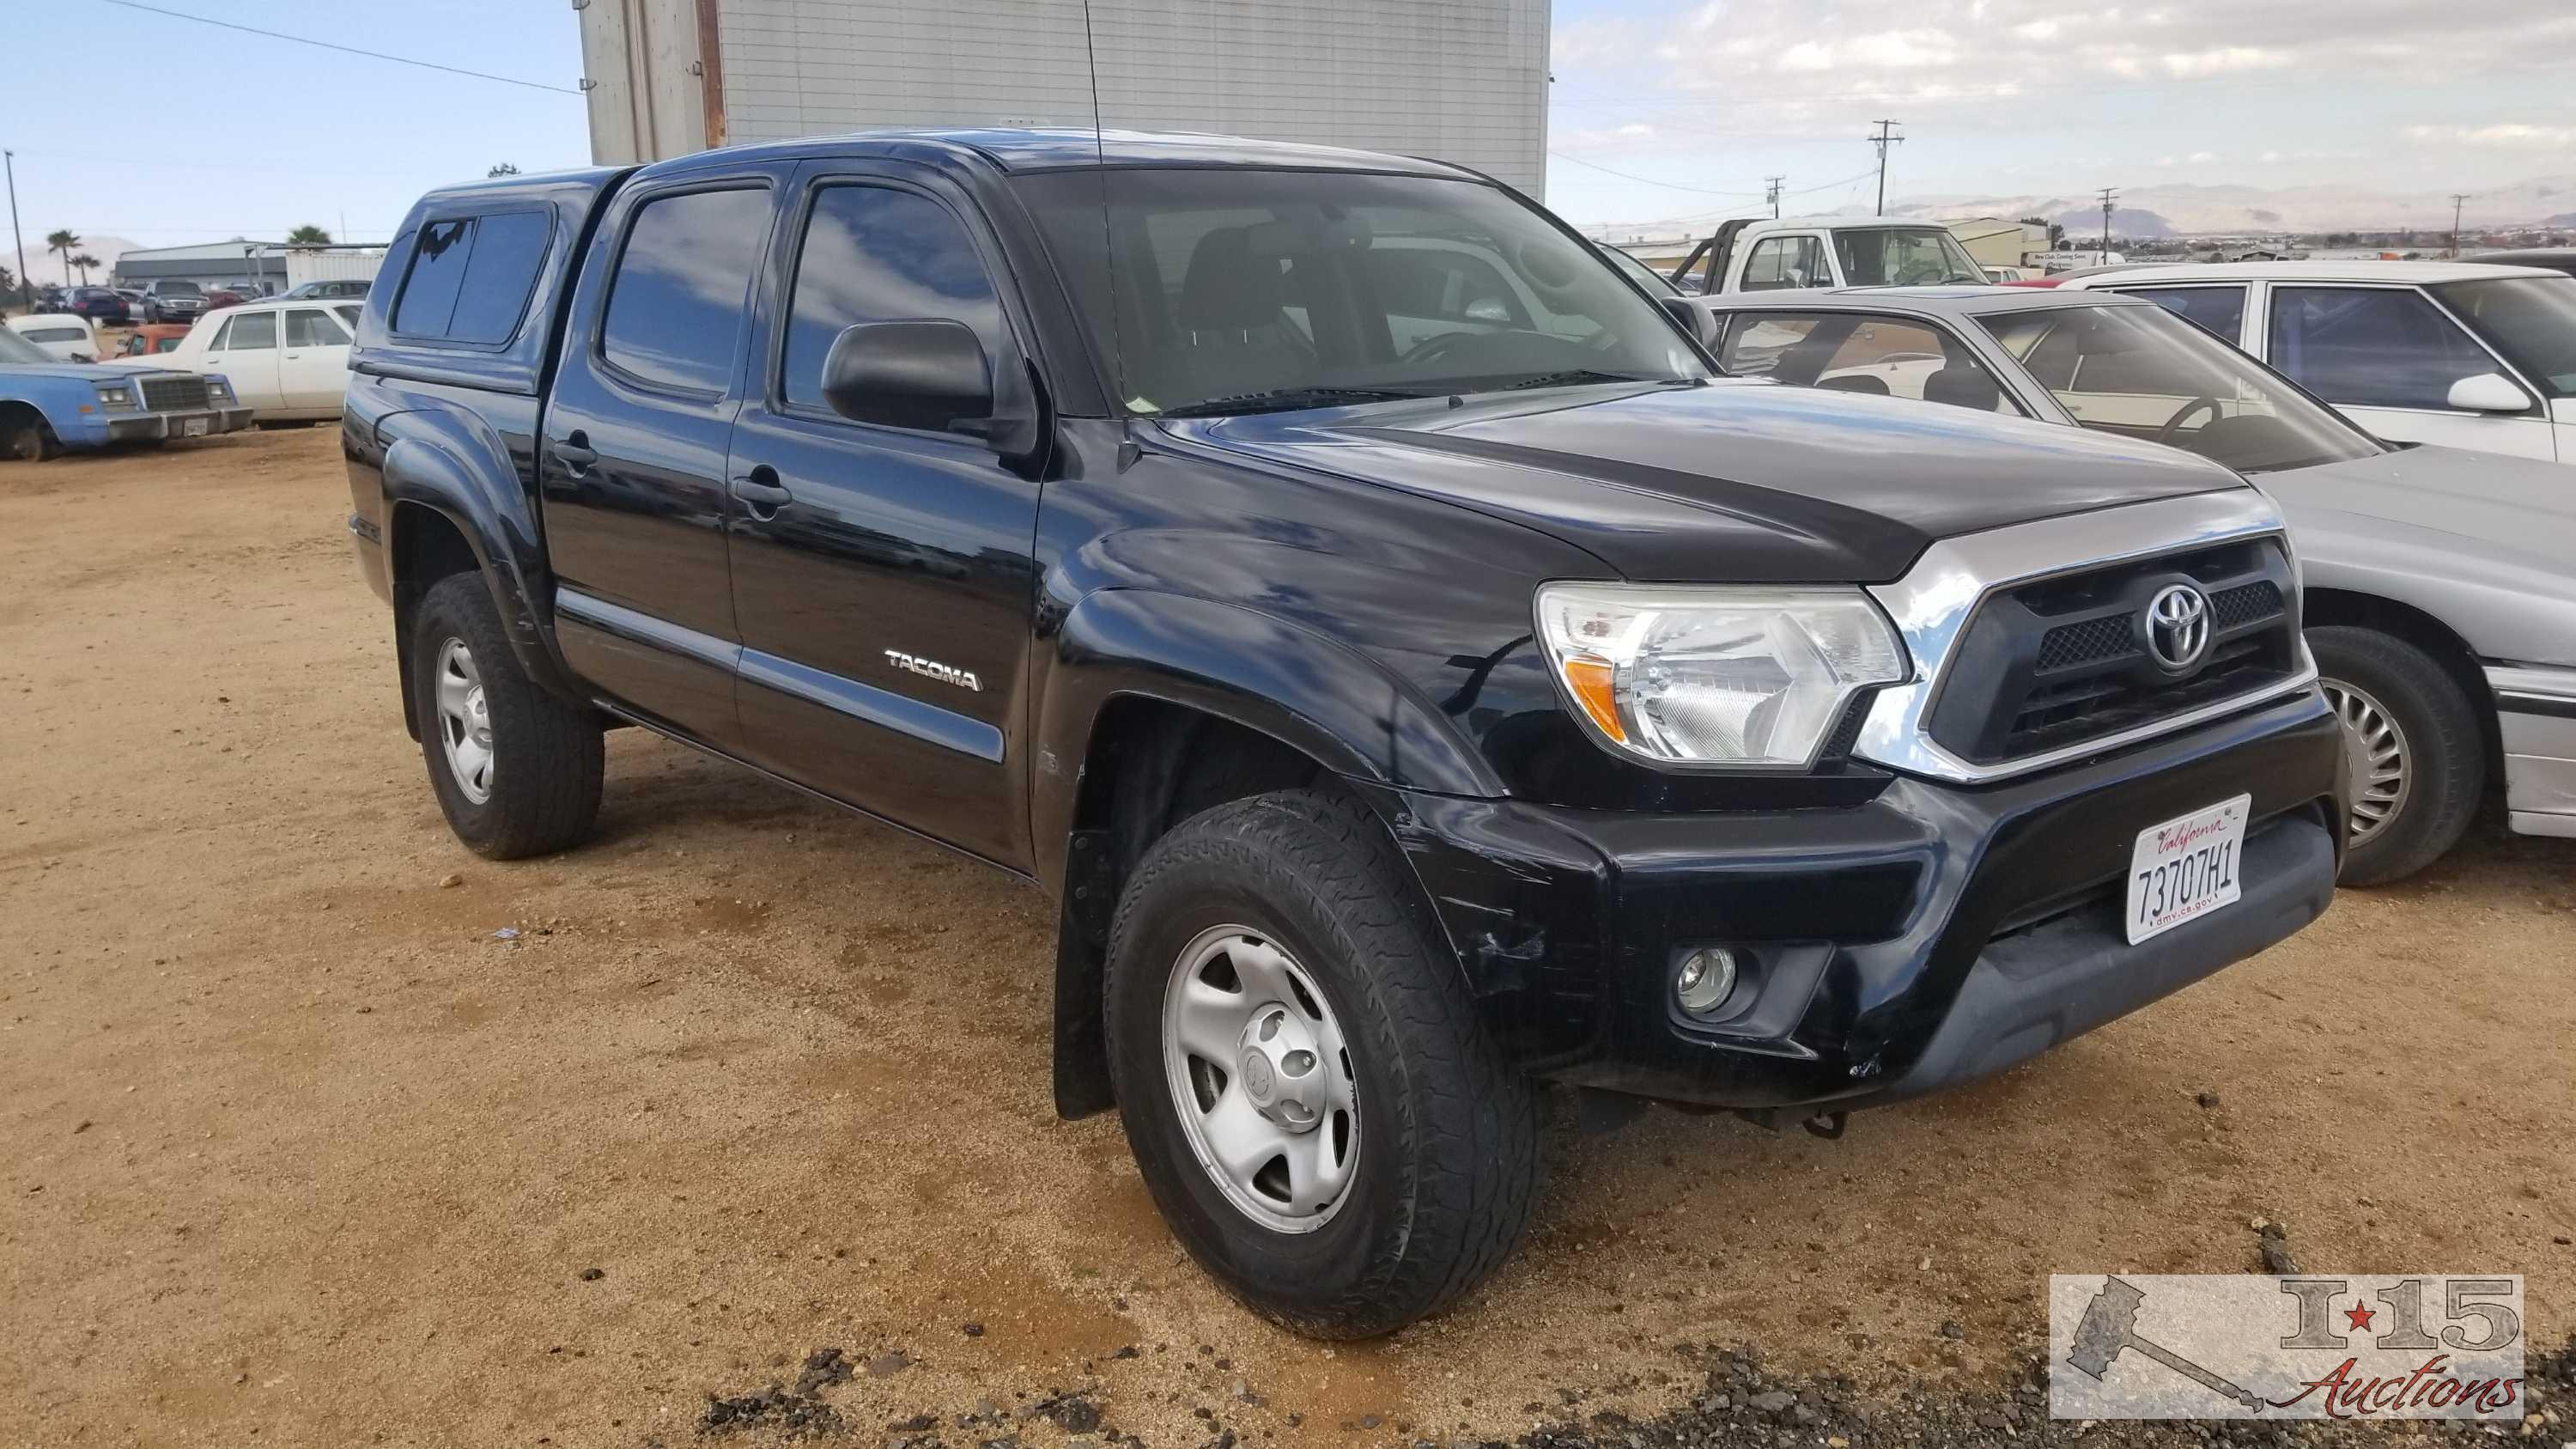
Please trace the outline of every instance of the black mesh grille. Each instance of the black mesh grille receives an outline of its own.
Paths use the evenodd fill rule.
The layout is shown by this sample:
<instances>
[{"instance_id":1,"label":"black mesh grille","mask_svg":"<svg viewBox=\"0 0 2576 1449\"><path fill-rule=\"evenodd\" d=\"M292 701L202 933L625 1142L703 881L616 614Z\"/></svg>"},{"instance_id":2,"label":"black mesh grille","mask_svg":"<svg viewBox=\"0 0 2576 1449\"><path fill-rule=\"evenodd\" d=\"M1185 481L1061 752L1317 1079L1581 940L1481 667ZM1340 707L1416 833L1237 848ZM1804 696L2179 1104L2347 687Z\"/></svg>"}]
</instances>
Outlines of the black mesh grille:
<instances>
[{"instance_id":1,"label":"black mesh grille","mask_svg":"<svg viewBox=\"0 0 2576 1449\"><path fill-rule=\"evenodd\" d=\"M2297 625L2287 559L2273 542L2253 541L2124 563L2004 590L1986 599L1959 638L1927 723L1934 740L1965 759L1982 764L2011 760L2111 736L2287 679L2295 668ZM2209 596L2213 639L2203 660L2187 671L2166 670L2145 648L2143 612L2154 595L2176 583L2194 584Z\"/></svg>"},{"instance_id":2,"label":"black mesh grille","mask_svg":"<svg viewBox=\"0 0 2576 1449\"><path fill-rule=\"evenodd\" d=\"M2037 662L2037 669L2046 672L2135 652L2135 638L2129 619L2113 616L2052 628L2043 638Z\"/></svg>"},{"instance_id":3,"label":"black mesh grille","mask_svg":"<svg viewBox=\"0 0 2576 1449\"><path fill-rule=\"evenodd\" d=\"M2210 596L2216 628L2222 632L2282 613L2282 592L2275 583L2267 580L2258 583L2222 590Z\"/></svg>"},{"instance_id":4,"label":"black mesh grille","mask_svg":"<svg viewBox=\"0 0 2576 1449\"><path fill-rule=\"evenodd\" d=\"M186 411L203 410L208 406L209 394L207 382L202 376L180 376L147 378L141 383L144 406L151 411Z\"/></svg>"}]
</instances>

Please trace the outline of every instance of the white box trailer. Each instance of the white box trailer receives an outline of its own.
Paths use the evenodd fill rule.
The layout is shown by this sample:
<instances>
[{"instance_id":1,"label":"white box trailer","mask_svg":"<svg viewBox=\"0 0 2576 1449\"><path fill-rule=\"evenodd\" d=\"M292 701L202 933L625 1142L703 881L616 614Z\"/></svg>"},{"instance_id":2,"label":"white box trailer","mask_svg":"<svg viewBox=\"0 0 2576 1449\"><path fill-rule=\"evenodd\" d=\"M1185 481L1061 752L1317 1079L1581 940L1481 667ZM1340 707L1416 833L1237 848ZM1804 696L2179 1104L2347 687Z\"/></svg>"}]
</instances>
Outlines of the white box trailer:
<instances>
[{"instance_id":1,"label":"white box trailer","mask_svg":"<svg viewBox=\"0 0 2576 1449\"><path fill-rule=\"evenodd\" d=\"M1346 146L1438 158L1488 174L1538 196L1545 178L1549 0L1090 0L1091 42L1076 0L570 0L580 21L594 160L605 165L663 158L715 145L884 127L1087 126L1093 123L1090 58L1096 49L1101 119L1111 127L1207 132Z\"/></svg>"},{"instance_id":2,"label":"white box trailer","mask_svg":"<svg viewBox=\"0 0 2576 1449\"><path fill-rule=\"evenodd\" d=\"M386 254L381 248L336 247L327 249L287 249L285 255L287 285L289 289L316 281L373 280Z\"/></svg>"}]
</instances>

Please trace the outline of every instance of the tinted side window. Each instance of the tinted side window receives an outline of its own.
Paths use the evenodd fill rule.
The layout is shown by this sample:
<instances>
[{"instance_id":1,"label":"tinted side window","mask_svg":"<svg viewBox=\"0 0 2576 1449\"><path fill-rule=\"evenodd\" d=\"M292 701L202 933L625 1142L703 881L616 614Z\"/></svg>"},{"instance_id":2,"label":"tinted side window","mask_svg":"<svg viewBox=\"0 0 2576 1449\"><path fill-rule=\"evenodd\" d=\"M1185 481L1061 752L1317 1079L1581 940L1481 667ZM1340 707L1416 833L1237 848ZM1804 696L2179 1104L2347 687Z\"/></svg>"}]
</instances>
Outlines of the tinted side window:
<instances>
[{"instance_id":1,"label":"tinted side window","mask_svg":"<svg viewBox=\"0 0 2576 1449\"><path fill-rule=\"evenodd\" d=\"M2349 288L2275 285L2272 296L2270 363L2328 401L2341 404L2447 410L2449 389L2459 379L2499 370L2493 360L2423 296L2410 289Z\"/></svg>"},{"instance_id":2,"label":"tinted side window","mask_svg":"<svg viewBox=\"0 0 2576 1449\"><path fill-rule=\"evenodd\" d=\"M720 392L728 382L753 265L769 231L770 194L762 188L683 193L650 201L635 214L617 264L601 333L601 353L611 364L641 381L687 390Z\"/></svg>"},{"instance_id":3,"label":"tinted side window","mask_svg":"<svg viewBox=\"0 0 2576 1449\"><path fill-rule=\"evenodd\" d=\"M800 247L782 362L781 394L789 405L822 409L823 364L841 330L863 322L932 318L960 320L974 329L991 358L1007 336L994 290L964 226L943 206L918 194L881 187L835 186L817 193Z\"/></svg>"},{"instance_id":4,"label":"tinted side window","mask_svg":"<svg viewBox=\"0 0 2576 1449\"><path fill-rule=\"evenodd\" d=\"M445 337L470 255L473 222L471 218L426 223L422 226L409 270L392 319L392 328L396 333L434 337Z\"/></svg>"},{"instance_id":5,"label":"tinted side window","mask_svg":"<svg viewBox=\"0 0 2576 1449\"><path fill-rule=\"evenodd\" d=\"M2242 286L2190 286L2186 287L2113 289L2151 300L2232 344L2240 340L2246 297Z\"/></svg>"},{"instance_id":6,"label":"tinted side window","mask_svg":"<svg viewBox=\"0 0 2576 1449\"><path fill-rule=\"evenodd\" d=\"M272 349L277 345L277 318L275 312L255 312L234 318L228 325L222 345L232 351Z\"/></svg>"},{"instance_id":7,"label":"tinted side window","mask_svg":"<svg viewBox=\"0 0 2576 1449\"><path fill-rule=\"evenodd\" d=\"M503 343L515 332L546 253L552 218L541 210L488 215L478 218L463 281L445 336L455 341L483 344Z\"/></svg>"}]
</instances>

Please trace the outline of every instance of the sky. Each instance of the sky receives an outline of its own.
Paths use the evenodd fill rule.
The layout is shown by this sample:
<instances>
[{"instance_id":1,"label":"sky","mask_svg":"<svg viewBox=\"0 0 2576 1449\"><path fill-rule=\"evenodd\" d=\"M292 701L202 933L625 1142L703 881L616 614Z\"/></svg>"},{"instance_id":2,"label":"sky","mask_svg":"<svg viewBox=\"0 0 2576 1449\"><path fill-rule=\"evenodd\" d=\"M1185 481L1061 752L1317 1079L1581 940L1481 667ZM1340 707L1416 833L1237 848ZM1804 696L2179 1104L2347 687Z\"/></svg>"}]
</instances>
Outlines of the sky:
<instances>
[{"instance_id":1,"label":"sky","mask_svg":"<svg viewBox=\"0 0 2576 1449\"><path fill-rule=\"evenodd\" d=\"M1875 150L1864 138L1879 117L1903 121L1889 164L1890 196L2087 195L2098 188L2190 184L2450 192L2576 171L2576 7L2565 0L2161 0L2104 6L2031 0L1557 0L1554 9L1549 204L1576 221L1638 221L1757 208L1765 176L1784 175L1794 209L1873 205Z\"/></svg>"},{"instance_id":2,"label":"sky","mask_svg":"<svg viewBox=\"0 0 2576 1449\"><path fill-rule=\"evenodd\" d=\"M1890 196L2061 194L2182 182L2444 192L2576 172L2576 7L2559 0L2165 0L2091 8L2061 0L1555 0L1549 203L1579 224L1756 212L1765 177L1784 174L1793 211L1870 205L1876 159L1864 136L1878 117L1903 122L1890 163ZM588 162L577 23L567 0L154 0L165 8L532 81L555 91L432 71L250 35L100 0L51 0L10 7L12 52L48 61L15 66L0 94L0 145L14 150L19 215L35 276L47 277L40 238L58 227L150 245L277 235L310 222L345 240L383 240L421 191L508 163L530 172Z\"/></svg>"}]
</instances>

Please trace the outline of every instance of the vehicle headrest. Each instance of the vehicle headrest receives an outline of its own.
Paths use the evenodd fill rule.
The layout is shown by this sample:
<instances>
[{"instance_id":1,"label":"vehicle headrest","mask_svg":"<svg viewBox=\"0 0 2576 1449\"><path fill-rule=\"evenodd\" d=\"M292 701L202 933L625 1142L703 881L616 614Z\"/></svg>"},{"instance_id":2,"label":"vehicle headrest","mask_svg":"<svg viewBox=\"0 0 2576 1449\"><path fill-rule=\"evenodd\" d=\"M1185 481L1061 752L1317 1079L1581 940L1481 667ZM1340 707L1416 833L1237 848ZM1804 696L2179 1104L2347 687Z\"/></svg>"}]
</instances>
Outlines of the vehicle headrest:
<instances>
[{"instance_id":1,"label":"vehicle headrest","mask_svg":"<svg viewBox=\"0 0 2576 1449\"><path fill-rule=\"evenodd\" d=\"M1240 331L1277 325L1284 296L1279 259L1256 253L1249 227L1231 227L1209 231L1195 244L1184 278L1177 314L1178 325L1188 331Z\"/></svg>"},{"instance_id":2,"label":"vehicle headrest","mask_svg":"<svg viewBox=\"0 0 2576 1449\"><path fill-rule=\"evenodd\" d=\"M1925 382L1923 395L1925 400L1981 411L1996 411L2001 395L1999 384L1983 369L1969 363L1951 362L1929 375Z\"/></svg>"}]
</instances>

